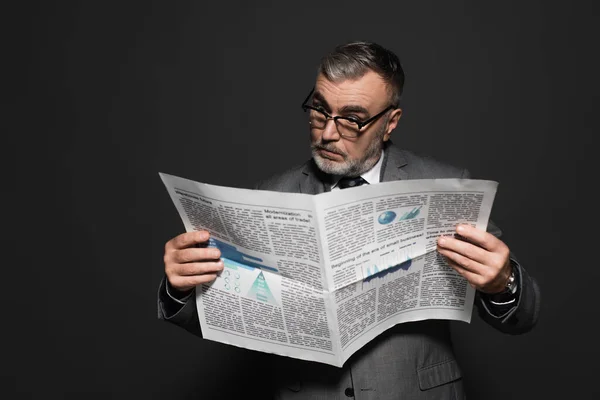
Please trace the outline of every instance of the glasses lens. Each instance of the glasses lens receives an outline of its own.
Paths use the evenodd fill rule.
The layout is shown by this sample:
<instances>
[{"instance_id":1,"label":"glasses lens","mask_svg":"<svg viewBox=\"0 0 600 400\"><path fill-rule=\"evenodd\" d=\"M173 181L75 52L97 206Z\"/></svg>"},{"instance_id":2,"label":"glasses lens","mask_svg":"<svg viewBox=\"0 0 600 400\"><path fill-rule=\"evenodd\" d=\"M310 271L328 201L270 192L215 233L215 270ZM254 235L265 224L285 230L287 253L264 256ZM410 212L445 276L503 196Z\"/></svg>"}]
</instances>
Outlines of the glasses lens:
<instances>
[{"instance_id":1,"label":"glasses lens","mask_svg":"<svg viewBox=\"0 0 600 400\"><path fill-rule=\"evenodd\" d=\"M324 128L327 122L327 118L326 115L321 112L314 110L310 109L309 118L310 124L315 128L320 129Z\"/></svg>"},{"instance_id":2,"label":"glasses lens","mask_svg":"<svg viewBox=\"0 0 600 400\"><path fill-rule=\"evenodd\" d=\"M356 122L341 118L336 120L338 131L342 136L347 137L356 137L359 135L360 131L359 127Z\"/></svg>"},{"instance_id":3,"label":"glasses lens","mask_svg":"<svg viewBox=\"0 0 600 400\"><path fill-rule=\"evenodd\" d=\"M359 136L360 132L360 129L356 122L342 118L338 118L335 122L338 131L341 136L354 138ZM309 109L309 121L312 128L319 129L323 129L325 128L329 118L322 112L313 109Z\"/></svg>"}]
</instances>

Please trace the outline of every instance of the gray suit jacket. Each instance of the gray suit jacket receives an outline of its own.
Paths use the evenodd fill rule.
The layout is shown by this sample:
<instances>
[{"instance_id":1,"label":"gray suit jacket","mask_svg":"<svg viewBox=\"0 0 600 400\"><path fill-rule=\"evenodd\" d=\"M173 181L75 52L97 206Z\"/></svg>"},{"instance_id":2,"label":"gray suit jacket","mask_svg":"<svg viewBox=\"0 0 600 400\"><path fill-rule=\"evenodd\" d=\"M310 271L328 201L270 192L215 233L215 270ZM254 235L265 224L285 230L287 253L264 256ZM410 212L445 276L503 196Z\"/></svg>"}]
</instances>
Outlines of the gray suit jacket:
<instances>
[{"instance_id":1,"label":"gray suit jacket","mask_svg":"<svg viewBox=\"0 0 600 400\"><path fill-rule=\"evenodd\" d=\"M347 399L353 397L360 400L383 399L407 399L422 400L445 399L465 399L461 371L453 352L448 321L441 320L427 320L396 325L376 338L357 352L340 368L318 363L298 360L280 356L270 355L273 365L272 379L275 399ZM475 301L481 318L502 332L516 334L528 331L536 324L539 311L539 287L513 257L520 283L520 294L517 304L509 311L499 316L493 314L485 302L478 295ZM469 178L468 172L400 149L391 144L386 146L381 174L381 181L436 178ZM322 173L312 161L258 184L257 189L317 194L328 190L328 176ZM195 305L193 298L180 310L171 316L165 311L164 280L159 291L159 317L179 325L201 336ZM498 237L502 233L491 222L487 229Z\"/></svg>"}]
</instances>

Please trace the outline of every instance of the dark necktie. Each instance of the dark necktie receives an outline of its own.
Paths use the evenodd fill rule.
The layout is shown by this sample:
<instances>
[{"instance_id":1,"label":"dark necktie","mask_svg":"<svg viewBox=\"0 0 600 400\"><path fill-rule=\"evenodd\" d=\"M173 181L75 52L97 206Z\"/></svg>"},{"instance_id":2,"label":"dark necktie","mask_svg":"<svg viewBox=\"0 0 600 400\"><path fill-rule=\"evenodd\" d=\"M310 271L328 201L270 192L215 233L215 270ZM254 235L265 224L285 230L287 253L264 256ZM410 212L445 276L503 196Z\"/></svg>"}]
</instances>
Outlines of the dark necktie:
<instances>
[{"instance_id":1,"label":"dark necktie","mask_svg":"<svg viewBox=\"0 0 600 400\"><path fill-rule=\"evenodd\" d=\"M360 177L349 178L351 177L345 177L340 179L338 183L339 188L342 189L360 186L367 183L363 178L359 176Z\"/></svg>"}]
</instances>

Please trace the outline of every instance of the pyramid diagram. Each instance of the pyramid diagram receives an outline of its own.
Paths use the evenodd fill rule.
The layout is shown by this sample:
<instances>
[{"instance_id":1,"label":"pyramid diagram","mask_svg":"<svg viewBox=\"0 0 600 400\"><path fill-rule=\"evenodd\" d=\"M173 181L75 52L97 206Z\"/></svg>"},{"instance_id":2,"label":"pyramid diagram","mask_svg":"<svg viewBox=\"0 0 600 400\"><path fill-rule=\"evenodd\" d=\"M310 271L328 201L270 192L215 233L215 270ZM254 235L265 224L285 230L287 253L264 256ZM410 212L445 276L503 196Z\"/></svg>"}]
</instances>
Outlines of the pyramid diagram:
<instances>
[{"instance_id":1,"label":"pyramid diagram","mask_svg":"<svg viewBox=\"0 0 600 400\"><path fill-rule=\"evenodd\" d=\"M255 280L248 292L248 297L255 298L260 301L278 305L265 279L262 270Z\"/></svg>"}]
</instances>

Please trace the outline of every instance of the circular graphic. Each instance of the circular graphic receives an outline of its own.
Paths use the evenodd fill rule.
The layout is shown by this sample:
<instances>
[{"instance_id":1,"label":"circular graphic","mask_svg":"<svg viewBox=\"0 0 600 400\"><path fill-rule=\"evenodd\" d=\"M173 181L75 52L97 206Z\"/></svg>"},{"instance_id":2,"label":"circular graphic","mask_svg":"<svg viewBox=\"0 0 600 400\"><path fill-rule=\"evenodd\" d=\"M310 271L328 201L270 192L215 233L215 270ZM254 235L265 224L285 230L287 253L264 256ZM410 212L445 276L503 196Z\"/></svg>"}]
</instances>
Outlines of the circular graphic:
<instances>
[{"instance_id":1,"label":"circular graphic","mask_svg":"<svg viewBox=\"0 0 600 400\"><path fill-rule=\"evenodd\" d=\"M381 224L388 224L392 222L396 216L396 213L392 211L384 211L378 218L378 222Z\"/></svg>"}]
</instances>

